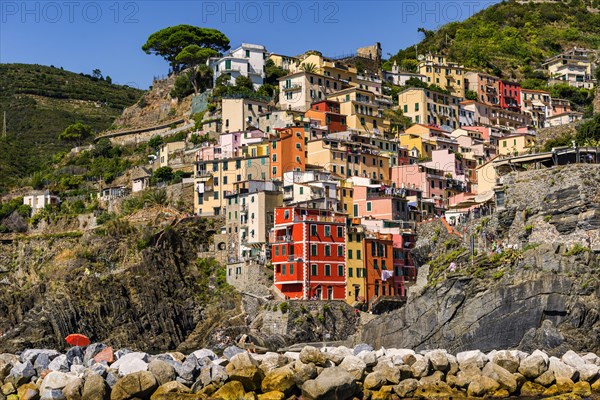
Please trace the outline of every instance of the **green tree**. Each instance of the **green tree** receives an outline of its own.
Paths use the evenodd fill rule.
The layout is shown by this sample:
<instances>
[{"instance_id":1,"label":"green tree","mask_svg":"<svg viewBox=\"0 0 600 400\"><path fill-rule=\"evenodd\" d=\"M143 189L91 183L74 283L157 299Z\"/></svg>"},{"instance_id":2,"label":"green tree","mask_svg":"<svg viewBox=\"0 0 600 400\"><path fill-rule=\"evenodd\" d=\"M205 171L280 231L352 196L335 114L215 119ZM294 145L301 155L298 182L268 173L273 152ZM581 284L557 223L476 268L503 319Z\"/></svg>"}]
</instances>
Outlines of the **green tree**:
<instances>
[{"instance_id":1,"label":"green tree","mask_svg":"<svg viewBox=\"0 0 600 400\"><path fill-rule=\"evenodd\" d=\"M112 84L112 79L111 77L107 75L105 78L106 82L110 84Z\"/></svg>"},{"instance_id":2,"label":"green tree","mask_svg":"<svg viewBox=\"0 0 600 400\"><path fill-rule=\"evenodd\" d=\"M164 141L162 137L158 135L155 135L149 140L148 145L150 147L156 151L164 142Z\"/></svg>"},{"instance_id":3,"label":"green tree","mask_svg":"<svg viewBox=\"0 0 600 400\"><path fill-rule=\"evenodd\" d=\"M152 176L152 180L155 182L167 182L171 181L174 177L174 175L173 171L171 167L161 167L154 171L154 172Z\"/></svg>"},{"instance_id":4,"label":"green tree","mask_svg":"<svg viewBox=\"0 0 600 400\"><path fill-rule=\"evenodd\" d=\"M92 73L92 76L95 78L99 79L103 79L103 76L100 69L94 69Z\"/></svg>"},{"instance_id":5,"label":"green tree","mask_svg":"<svg viewBox=\"0 0 600 400\"><path fill-rule=\"evenodd\" d=\"M307 73L316 73L317 69L317 66L313 63L302 63L300 67L302 71L306 72Z\"/></svg>"},{"instance_id":6,"label":"green tree","mask_svg":"<svg viewBox=\"0 0 600 400\"><path fill-rule=\"evenodd\" d=\"M477 92L471 90L467 90L465 94L465 98L468 100L478 101L477 100Z\"/></svg>"},{"instance_id":7,"label":"green tree","mask_svg":"<svg viewBox=\"0 0 600 400\"><path fill-rule=\"evenodd\" d=\"M93 132L90 126L80 122L78 122L67 127L63 132L59 134L58 138L59 140L76 142L79 147L84 140L93 136Z\"/></svg>"},{"instance_id":8,"label":"green tree","mask_svg":"<svg viewBox=\"0 0 600 400\"><path fill-rule=\"evenodd\" d=\"M165 28L150 35L146 43L142 46L142 50L148 54L154 54L163 57L170 65L174 72L179 72L187 65L185 61L190 61L186 56L177 61L177 58L188 46L195 45L201 48L214 50L218 52L230 49L230 42L226 35L216 29L204 28L188 25L178 25ZM195 48L189 48L187 54L197 56L201 55L206 56L208 52L200 53Z\"/></svg>"},{"instance_id":9,"label":"green tree","mask_svg":"<svg viewBox=\"0 0 600 400\"><path fill-rule=\"evenodd\" d=\"M253 91L254 89L253 84L251 79L245 76L241 75L236 78L235 82L235 86L239 89L241 89L245 88Z\"/></svg>"},{"instance_id":10,"label":"green tree","mask_svg":"<svg viewBox=\"0 0 600 400\"><path fill-rule=\"evenodd\" d=\"M389 109L384 111L384 117L390 121L390 125L392 133L397 133L402 131L411 126L412 122L410 118L405 116L400 108L395 109Z\"/></svg>"},{"instance_id":11,"label":"green tree","mask_svg":"<svg viewBox=\"0 0 600 400\"><path fill-rule=\"evenodd\" d=\"M217 56L219 53L215 50L211 48L203 48L195 44L191 44L183 49L176 57L177 62L190 68L189 69L187 76L194 90L194 94L198 94L200 87L205 88L207 85L203 83L209 75L209 68L205 65L204 65L209 58Z\"/></svg>"},{"instance_id":12,"label":"green tree","mask_svg":"<svg viewBox=\"0 0 600 400\"><path fill-rule=\"evenodd\" d=\"M266 77L264 82L271 85L278 85L278 78L288 75L288 71L280 67L276 66L273 60L268 59L265 64L265 73Z\"/></svg>"}]
</instances>

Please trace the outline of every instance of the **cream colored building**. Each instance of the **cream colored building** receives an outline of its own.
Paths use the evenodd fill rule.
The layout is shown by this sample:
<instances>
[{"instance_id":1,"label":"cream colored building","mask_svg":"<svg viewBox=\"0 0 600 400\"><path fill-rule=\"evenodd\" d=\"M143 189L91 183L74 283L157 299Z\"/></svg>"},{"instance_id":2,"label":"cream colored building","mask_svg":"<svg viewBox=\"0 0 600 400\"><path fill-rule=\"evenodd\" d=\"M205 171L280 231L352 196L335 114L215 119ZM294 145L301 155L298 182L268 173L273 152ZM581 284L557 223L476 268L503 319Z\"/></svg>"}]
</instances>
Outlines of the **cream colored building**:
<instances>
[{"instance_id":1,"label":"cream colored building","mask_svg":"<svg viewBox=\"0 0 600 400\"><path fill-rule=\"evenodd\" d=\"M505 156L513 156L527 154L533 151L535 144L535 140L536 136L532 134L526 133L528 134L519 134L507 136L500 138L499 143L498 149L498 154Z\"/></svg>"},{"instance_id":2,"label":"cream colored building","mask_svg":"<svg viewBox=\"0 0 600 400\"><path fill-rule=\"evenodd\" d=\"M315 73L297 72L286 76L279 78L279 105L281 110L295 110L304 112L308 110L313 102L325 100L328 95L348 87L347 84L338 79L321 75Z\"/></svg>"},{"instance_id":3,"label":"cream colored building","mask_svg":"<svg viewBox=\"0 0 600 400\"><path fill-rule=\"evenodd\" d=\"M594 87L595 81L593 68L594 64L593 62L597 57L597 53L592 50L574 47L547 60L543 65L547 70L551 78L549 84L554 84L565 83L574 87L590 89Z\"/></svg>"},{"instance_id":4,"label":"cream colored building","mask_svg":"<svg viewBox=\"0 0 600 400\"><path fill-rule=\"evenodd\" d=\"M178 141L176 142L166 143L162 145L159 149L159 153L158 158L160 168L161 167L166 167L170 165L169 162L170 156L172 156L174 152L185 149L185 141Z\"/></svg>"},{"instance_id":5,"label":"cream colored building","mask_svg":"<svg viewBox=\"0 0 600 400\"><path fill-rule=\"evenodd\" d=\"M259 126L259 119L261 114L268 112L270 109L269 104L264 102L250 99L224 98L222 100L221 121L222 123L221 128L223 132L231 132L244 131L251 127L255 128Z\"/></svg>"}]
</instances>

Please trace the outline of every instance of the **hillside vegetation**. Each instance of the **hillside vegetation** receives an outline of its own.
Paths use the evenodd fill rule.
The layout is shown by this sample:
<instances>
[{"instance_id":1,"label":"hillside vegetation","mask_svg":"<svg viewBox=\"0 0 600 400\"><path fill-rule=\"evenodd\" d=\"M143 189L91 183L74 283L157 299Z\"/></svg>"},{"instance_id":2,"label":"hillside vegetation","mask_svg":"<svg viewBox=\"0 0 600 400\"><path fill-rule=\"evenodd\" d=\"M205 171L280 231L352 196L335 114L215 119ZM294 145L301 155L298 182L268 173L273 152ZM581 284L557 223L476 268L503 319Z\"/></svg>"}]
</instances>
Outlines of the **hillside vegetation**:
<instances>
[{"instance_id":1,"label":"hillside vegetation","mask_svg":"<svg viewBox=\"0 0 600 400\"><path fill-rule=\"evenodd\" d=\"M109 81L88 75L78 74L49 66L19 64L0 64L0 127L2 123L2 113L6 110L7 124L7 138L0 137L0 192L5 191L20 179L42 168L52 161L53 155L72 148L72 143L62 142L57 139L59 134L69 125L79 121L88 124L97 132L107 129L124 108L136 102L144 91L126 86L112 85Z\"/></svg>"},{"instance_id":2,"label":"hillside vegetation","mask_svg":"<svg viewBox=\"0 0 600 400\"><path fill-rule=\"evenodd\" d=\"M434 31L419 29L426 37L417 45L419 54L431 52L448 55L450 59L462 63L468 67L483 69L509 79L539 79L544 75L538 70L545 59L573 46L579 46L594 49L600 48L600 15L596 9L600 7L600 0L568 0L539 3L520 3L510 0L492 6L461 22L451 22ZM396 61L401 65L409 69L416 65L416 56L415 45L398 52L390 61Z\"/></svg>"}]
</instances>

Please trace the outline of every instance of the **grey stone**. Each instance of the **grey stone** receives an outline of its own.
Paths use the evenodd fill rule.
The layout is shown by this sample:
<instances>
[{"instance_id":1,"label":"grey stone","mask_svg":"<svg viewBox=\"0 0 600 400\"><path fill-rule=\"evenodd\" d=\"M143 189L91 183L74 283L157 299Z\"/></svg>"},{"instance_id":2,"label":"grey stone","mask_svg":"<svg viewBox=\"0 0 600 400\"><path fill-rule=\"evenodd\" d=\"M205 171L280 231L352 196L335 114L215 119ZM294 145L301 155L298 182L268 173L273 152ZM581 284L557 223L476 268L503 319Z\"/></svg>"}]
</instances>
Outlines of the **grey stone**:
<instances>
[{"instance_id":1,"label":"grey stone","mask_svg":"<svg viewBox=\"0 0 600 400\"><path fill-rule=\"evenodd\" d=\"M407 379L402 381L397 385L393 389L396 394L402 398L412 397L412 395L419 385L419 382L415 379Z\"/></svg>"},{"instance_id":2,"label":"grey stone","mask_svg":"<svg viewBox=\"0 0 600 400\"><path fill-rule=\"evenodd\" d=\"M286 356L276 353L271 352L263 355L260 359L260 368L266 373L272 370L283 366L287 364L289 360Z\"/></svg>"},{"instance_id":3,"label":"grey stone","mask_svg":"<svg viewBox=\"0 0 600 400\"><path fill-rule=\"evenodd\" d=\"M228 346L223 352L223 356L229 360L234 356L237 354L244 352L244 350L236 346ZM204 357L200 357L198 358L202 358Z\"/></svg>"},{"instance_id":4,"label":"grey stone","mask_svg":"<svg viewBox=\"0 0 600 400\"><path fill-rule=\"evenodd\" d=\"M298 360L298 361L294 362L294 372L295 370L294 379L298 387L302 386L308 380L316 378L318 374L316 366L312 363L308 364L305 364Z\"/></svg>"},{"instance_id":5,"label":"grey stone","mask_svg":"<svg viewBox=\"0 0 600 400\"><path fill-rule=\"evenodd\" d=\"M35 375L35 370L31 362L27 361L23 363L20 362L15 364L11 369L9 374L5 380L7 382L13 383L14 387L18 387L23 384L28 383Z\"/></svg>"},{"instance_id":6,"label":"grey stone","mask_svg":"<svg viewBox=\"0 0 600 400\"><path fill-rule=\"evenodd\" d=\"M51 360L61 354L57 350L44 349L28 349L22 352L20 356L20 360L22 363L28 361L33 365L36 359L40 354L44 354Z\"/></svg>"},{"instance_id":7,"label":"grey stone","mask_svg":"<svg viewBox=\"0 0 600 400\"><path fill-rule=\"evenodd\" d=\"M162 360L157 359L152 361L148 365L148 369L155 377L159 385L160 386L165 384L176 379L177 375L173 366Z\"/></svg>"},{"instance_id":8,"label":"grey stone","mask_svg":"<svg viewBox=\"0 0 600 400\"><path fill-rule=\"evenodd\" d=\"M91 343L86 349L84 355L83 361L85 365L87 365L92 361L93 361L94 356L107 347L105 344L101 343Z\"/></svg>"},{"instance_id":9,"label":"grey stone","mask_svg":"<svg viewBox=\"0 0 600 400\"><path fill-rule=\"evenodd\" d=\"M367 344L363 343L362 343L355 346L353 351L355 356L356 355L357 355L363 351L373 351L373 347Z\"/></svg>"},{"instance_id":10,"label":"grey stone","mask_svg":"<svg viewBox=\"0 0 600 400\"><path fill-rule=\"evenodd\" d=\"M515 378L512 373L497 364L491 362L486 364L482 371L482 374L492 379L500 384L501 388L505 389L511 394L517 391L518 386Z\"/></svg>"},{"instance_id":11,"label":"grey stone","mask_svg":"<svg viewBox=\"0 0 600 400\"><path fill-rule=\"evenodd\" d=\"M112 389L111 395L111 399L114 400L138 398L148 398L158 387L157 381L152 373L148 371L139 371L141 372L136 372L123 377L118 380Z\"/></svg>"},{"instance_id":12,"label":"grey stone","mask_svg":"<svg viewBox=\"0 0 600 400\"><path fill-rule=\"evenodd\" d=\"M488 361L487 357L484 353L479 350L468 351L460 352L456 354L456 358L459 365L460 369L463 369L467 367L467 365L471 364L475 366L480 369L484 367L485 363Z\"/></svg>"},{"instance_id":13,"label":"grey stone","mask_svg":"<svg viewBox=\"0 0 600 400\"><path fill-rule=\"evenodd\" d=\"M113 388L119 378L119 376L117 372L113 370L109 370L111 371L107 371L107 374L105 380L107 384L110 388Z\"/></svg>"},{"instance_id":14,"label":"grey stone","mask_svg":"<svg viewBox=\"0 0 600 400\"><path fill-rule=\"evenodd\" d=\"M84 356L83 350L81 347L77 346L72 346L74 347L69 348L65 354L69 363L74 363L75 358L79 359L81 364L83 362Z\"/></svg>"},{"instance_id":15,"label":"grey stone","mask_svg":"<svg viewBox=\"0 0 600 400\"><path fill-rule=\"evenodd\" d=\"M44 394L43 393L48 390L62 389L69 384L80 379L77 376L67 373L60 372L56 371L52 371L44 378L40 386L40 393Z\"/></svg>"},{"instance_id":16,"label":"grey stone","mask_svg":"<svg viewBox=\"0 0 600 400\"><path fill-rule=\"evenodd\" d=\"M349 373L357 380L362 380L362 379L367 367L366 363L358 357L351 355L344 358L344 360L340 363L339 367Z\"/></svg>"},{"instance_id":17,"label":"grey stone","mask_svg":"<svg viewBox=\"0 0 600 400\"><path fill-rule=\"evenodd\" d=\"M449 366L449 362L446 350L434 350L427 353L426 356L429 360L432 368L437 371L444 371L448 370Z\"/></svg>"},{"instance_id":18,"label":"grey stone","mask_svg":"<svg viewBox=\"0 0 600 400\"><path fill-rule=\"evenodd\" d=\"M492 379L486 376L480 376L479 378L474 380L469 384L467 392L469 396L482 397L487 395L491 395L499 389L500 387L499 383Z\"/></svg>"},{"instance_id":19,"label":"grey stone","mask_svg":"<svg viewBox=\"0 0 600 400\"><path fill-rule=\"evenodd\" d=\"M192 355L198 359L202 359L206 357L207 357L212 360L216 360L218 358L214 352L212 350L208 349L202 349L195 351L190 355ZM227 358L230 359L234 356L233 355L230 357ZM236 346L231 346L234 347Z\"/></svg>"},{"instance_id":20,"label":"grey stone","mask_svg":"<svg viewBox=\"0 0 600 400\"><path fill-rule=\"evenodd\" d=\"M63 393L62 390L58 389L50 389L52 390L47 390L42 393L41 392L40 400L66 400L66 398Z\"/></svg>"},{"instance_id":21,"label":"grey stone","mask_svg":"<svg viewBox=\"0 0 600 400\"><path fill-rule=\"evenodd\" d=\"M358 357L363 360L368 367L371 367L376 365L378 361L378 360L374 351L366 351L366 350L357 354L357 358Z\"/></svg>"},{"instance_id":22,"label":"grey stone","mask_svg":"<svg viewBox=\"0 0 600 400\"><path fill-rule=\"evenodd\" d=\"M357 390L356 380L352 375L338 367L324 369L322 373L315 379L306 381L302 386L302 393L304 399L311 400L338 400L351 398Z\"/></svg>"},{"instance_id":23,"label":"grey stone","mask_svg":"<svg viewBox=\"0 0 600 400\"><path fill-rule=\"evenodd\" d=\"M67 355L59 355L51 361L47 368L50 370L64 372L68 372L70 369L70 365L67 359Z\"/></svg>"},{"instance_id":24,"label":"grey stone","mask_svg":"<svg viewBox=\"0 0 600 400\"><path fill-rule=\"evenodd\" d=\"M47 353L40 353L35 359L35 361L33 365L36 372L38 376L41 375L42 372L47 369L51 362L50 358Z\"/></svg>"},{"instance_id":25,"label":"grey stone","mask_svg":"<svg viewBox=\"0 0 600 400\"><path fill-rule=\"evenodd\" d=\"M430 363L429 359L423 357L419 359L414 363L413 363L411 367L413 375L416 378L421 378L428 375L429 373L430 367Z\"/></svg>"},{"instance_id":26,"label":"grey stone","mask_svg":"<svg viewBox=\"0 0 600 400\"><path fill-rule=\"evenodd\" d=\"M494 363L505 369L511 373L517 372L520 365L520 360L518 356L512 352L506 350L502 350L496 352L490 360Z\"/></svg>"},{"instance_id":27,"label":"grey stone","mask_svg":"<svg viewBox=\"0 0 600 400\"><path fill-rule=\"evenodd\" d=\"M548 369L547 362L541 354L536 354L535 352L521 361L518 371L527 378L532 379L536 378L542 374Z\"/></svg>"},{"instance_id":28,"label":"grey stone","mask_svg":"<svg viewBox=\"0 0 600 400\"><path fill-rule=\"evenodd\" d=\"M300 353L300 361L306 364L313 363L317 366L321 366L325 367L328 360L325 354L318 349L314 347L310 346L305 346Z\"/></svg>"}]
</instances>

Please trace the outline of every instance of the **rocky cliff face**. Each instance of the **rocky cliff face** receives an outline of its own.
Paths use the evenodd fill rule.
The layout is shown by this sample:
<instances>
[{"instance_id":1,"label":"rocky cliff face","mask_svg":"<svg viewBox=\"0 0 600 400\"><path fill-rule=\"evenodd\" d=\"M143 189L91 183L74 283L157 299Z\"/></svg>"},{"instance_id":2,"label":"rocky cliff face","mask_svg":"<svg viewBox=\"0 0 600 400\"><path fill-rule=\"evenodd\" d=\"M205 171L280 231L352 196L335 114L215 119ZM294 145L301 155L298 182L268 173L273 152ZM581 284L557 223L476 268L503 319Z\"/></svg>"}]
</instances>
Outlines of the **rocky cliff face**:
<instances>
[{"instance_id":1,"label":"rocky cliff face","mask_svg":"<svg viewBox=\"0 0 600 400\"><path fill-rule=\"evenodd\" d=\"M127 223L115 224L105 236L91 233L75 238L42 237L37 239L21 240L0 246L0 252L3 256L0 277L0 352L21 350L25 348L61 348L65 347L64 337L73 332L86 334L93 340L109 342L114 345L142 349L174 349L183 342L200 322L215 317L209 314L211 304L218 304L218 321L239 313L239 297L233 293L223 295L220 291L222 281L212 266L197 261L197 250L201 244L207 244L210 237L211 226L206 220L190 219L150 237L140 237Z\"/></svg>"},{"instance_id":2,"label":"rocky cliff face","mask_svg":"<svg viewBox=\"0 0 600 400\"><path fill-rule=\"evenodd\" d=\"M513 174L506 179L506 209L470 225L468 232L476 235L478 254L472 261L464 242L449 235L441 223L424 224L420 229L421 236L413 255L418 262L428 262L430 270L428 284L401 309L371 321L362 330L362 340L375 346L402 347L421 349L441 347L453 351L472 349L490 350L500 348L517 348L527 351L540 347L558 355L567 349L600 351L600 288L599 283L600 257L589 249L599 248L600 167L579 165ZM504 253L497 255L489 254L493 242L504 244ZM458 272L452 273L446 269L452 260L459 266Z\"/></svg>"}]
</instances>

